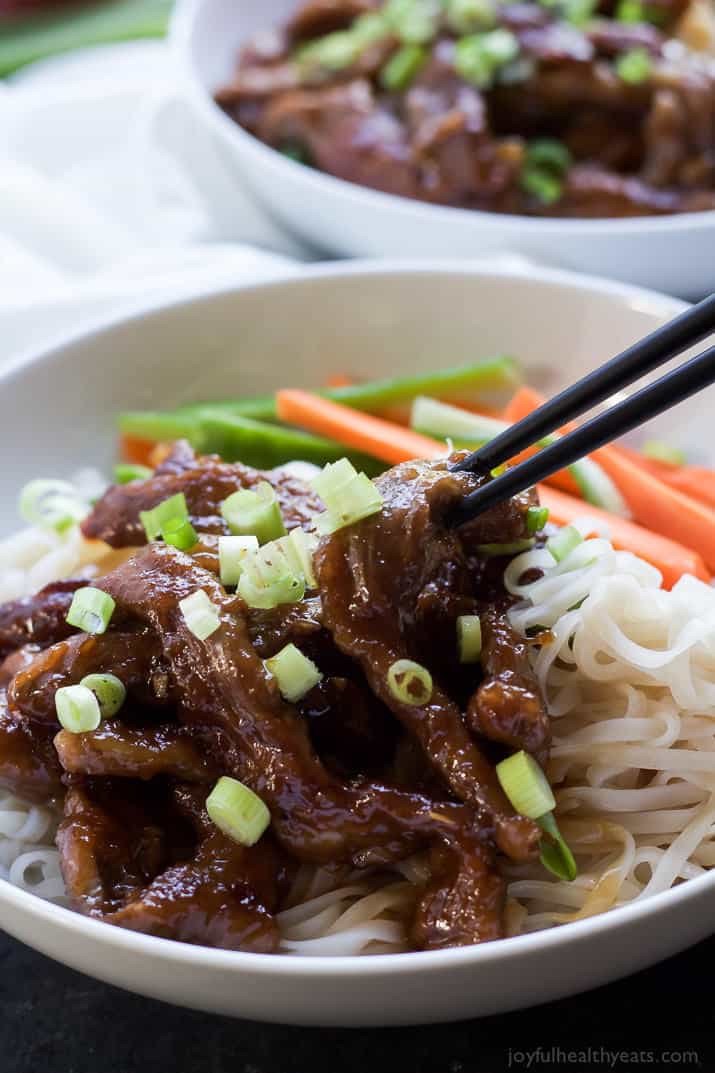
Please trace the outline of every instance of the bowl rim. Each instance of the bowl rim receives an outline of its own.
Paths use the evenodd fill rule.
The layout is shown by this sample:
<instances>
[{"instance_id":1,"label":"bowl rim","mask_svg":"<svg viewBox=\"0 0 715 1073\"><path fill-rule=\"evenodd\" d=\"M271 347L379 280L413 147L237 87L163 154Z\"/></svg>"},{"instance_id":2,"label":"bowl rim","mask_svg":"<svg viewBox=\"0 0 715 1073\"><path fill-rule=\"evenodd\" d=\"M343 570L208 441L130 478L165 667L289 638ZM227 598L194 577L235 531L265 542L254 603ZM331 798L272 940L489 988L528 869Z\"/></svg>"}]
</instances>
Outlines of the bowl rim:
<instances>
[{"instance_id":1,"label":"bowl rim","mask_svg":"<svg viewBox=\"0 0 715 1073\"><path fill-rule=\"evenodd\" d=\"M266 977L308 978L323 974L341 979L348 977L401 977L405 974L492 965L592 939L611 929L627 929L634 923L684 905L715 886L715 869L676 887L591 917L542 931L468 947L364 957L352 955L335 957L258 954L193 945L130 931L84 916L0 879L0 907L9 906L24 916L71 934L138 955L156 957L182 967L200 966L207 969L251 972ZM35 367L60 359L65 351L85 344L100 348L107 337L128 327L141 333L143 322L160 320L186 308L210 307L215 300L250 292L273 292L319 281L419 277L438 275L447 278L469 277L476 282L497 278L544 283L558 289L579 291L659 312L666 318L687 307L686 302L644 288L558 269L503 265L492 269L470 261L429 259L422 261L354 261L320 264L266 281L230 284L188 297L166 300L126 314L118 314L78 331L58 343L21 356L0 371L0 387Z\"/></svg>"},{"instance_id":2,"label":"bowl rim","mask_svg":"<svg viewBox=\"0 0 715 1073\"><path fill-rule=\"evenodd\" d=\"M538 217L509 213L497 213L451 206L436 205L381 191L310 168L288 158L243 129L216 105L192 60L192 45L197 26L210 0L177 0L169 25L169 42L184 82L191 87L193 99L211 126L259 163L283 173L284 179L312 186L318 198L322 188L335 196L351 197L366 209L381 209L420 222L476 224L489 230L525 231L529 234L556 238L582 231L588 236L610 235L615 232L630 236L692 231L715 228L715 210L635 217L570 218Z\"/></svg>"}]
</instances>

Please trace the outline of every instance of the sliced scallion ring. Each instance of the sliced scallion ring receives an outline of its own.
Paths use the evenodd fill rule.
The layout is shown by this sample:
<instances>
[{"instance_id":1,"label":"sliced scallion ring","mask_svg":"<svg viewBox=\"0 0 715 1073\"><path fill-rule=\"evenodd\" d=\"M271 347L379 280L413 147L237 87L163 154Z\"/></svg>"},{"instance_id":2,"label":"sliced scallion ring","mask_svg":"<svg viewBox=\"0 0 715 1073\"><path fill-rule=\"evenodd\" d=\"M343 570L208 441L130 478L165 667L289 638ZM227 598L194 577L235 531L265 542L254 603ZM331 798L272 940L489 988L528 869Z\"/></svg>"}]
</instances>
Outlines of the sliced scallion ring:
<instances>
[{"instance_id":1,"label":"sliced scallion ring","mask_svg":"<svg viewBox=\"0 0 715 1073\"><path fill-rule=\"evenodd\" d=\"M101 723L101 714L100 705L93 691L84 685L79 684L59 688L55 694L55 708L58 720L61 726L70 733L77 734L95 731Z\"/></svg>"},{"instance_id":2,"label":"sliced scallion ring","mask_svg":"<svg viewBox=\"0 0 715 1073\"><path fill-rule=\"evenodd\" d=\"M571 524L562 528L547 540L546 544L546 548L557 562L563 561L577 546L583 542L583 537L576 527Z\"/></svg>"},{"instance_id":3,"label":"sliced scallion ring","mask_svg":"<svg viewBox=\"0 0 715 1073\"><path fill-rule=\"evenodd\" d=\"M323 676L314 663L299 650L294 644L290 643L274 656L264 661L265 668L276 680L280 693L287 702L294 703L301 699L322 680Z\"/></svg>"},{"instance_id":4,"label":"sliced scallion ring","mask_svg":"<svg viewBox=\"0 0 715 1073\"><path fill-rule=\"evenodd\" d=\"M66 481L37 479L27 483L21 491L19 503L19 511L22 518L30 524L61 533L84 519L90 510L88 504L81 499L73 485Z\"/></svg>"},{"instance_id":5,"label":"sliced scallion ring","mask_svg":"<svg viewBox=\"0 0 715 1073\"><path fill-rule=\"evenodd\" d=\"M259 544L265 544L286 534L285 528L275 491L267 481L261 481L254 490L242 489L229 496L221 505L221 513L234 535L253 535L257 537Z\"/></svg>"},{"instance_id":6,"label":"sliced scallion ring","mask_svg":"<svg viewBox=\"0 0 715 1073\"><path fill-rule=\"evenodd\" d=\"M98 702L102 718L111 718L120 710L126 697L126 689L123 683L117 676L107 673L97 673L85 676L81 681L80 685L92 691Z\"/></svg>"},{"instance_id":7,"label":"sliced scallion ring","mask_svg":"<svg viewBox=\"0 0 715 1073\"><path fill-rule=\"evenodd\" d=\"M183 519L172 519L164 523L162 533L163 538L166 543L177 548L177 549L186 551L194 547L198 541L198 534L187 517Z\"/></svg>"},{"instance_id":8,"label":"sliced scallion ring","mask_svg":"<svg viewBox=\"0 0 715 1073\"><path fill-rule=\"evenodd\" d=\"M241 782L228 776L221 776L206 800L206 809L211 820L220 831L233 841L245 846L251 846L257 843L270 824L271 818L269 810L261 798Z\"/></svg>"},{"instance_id":9,"label":"sliced scallion ring","mask_svg":"<svg viewBox=\"0 0 715 1073\"><path fill-rule=\"evenodd\" d=\"M537 819L555 808L555 799L547 778L539 765L530 754L521 749L496 765L497 778L504 792L516 811L530 819Z\"/></svg>"},{"instance_id":10,"label":"sliced scallion ring","mask_svg":"<svg viewBox=\"0 0 715 1073\"><path fill-rule=\"evenodd\" d=\"M152 542L163 536L165 527L169 525L173 531L177 530L183 522L189 520L189 513L184 493L179 493L161 502L151 510L141 511L139 517L144 528L147 541Z\"/></svg>"},{"instance_id":11,"label":"sliced scallion ring","mask_svg":"<svg viewBox=\"0 0 715 1073\"><path fill-rule=\"evenodd\" d=\"M334 463L328 464L310 483L312 488L319 495L326 507L326 511L315 519L316 530L323 536L371 516L382 509L383 499L375 484L363 473L358 473L348 459L344 458Z\"/></svg>"},{"instance_id":12,"label":"sliced scallion ring","mask_svg":"<svg viewBox=\"0 0 715 1073\"><path fill-rule=\"evenodd\" d=\"M248 556L258 551L259 545L257 537L253 534L244 536L220 536L218 542L218 547L221 583L226 587L235 587L238 583L243 569L243 565Z\"/></svg>"},{"instance_id":13,"label":"sliced scallion ring","mask_svg":"<svg viewBox=\"0 0 715 1073\"><path fill-rule=\"evenodd\" d=\"M211 600L204 590L200 589L179 602L179 607L187 627L192 634L200 640L205 640L220 628L219 608Z\"/></svg>"},{"instance_id":14,"label":"sliced scallion ring","mask_svg":"<svg viewBox=\"0 0 715 1073\"><path fill-rule=\"evenodd\" d=\"M143 465L127 463L117 463L114 467L113 475L115 484L119 485L123 485L134 481L145 480L151 477L153 473L152 469Z\"/></svg>"},{"instance_id":15,"label":"sliced scallion ring","mask_svg":"<svg viewBox=\"0 0 715 1073\"><path fill-rule=\"evenodd\" d=\"M459 661L463 664L477 663L480 659L482 648L482 634L480 618L477 614L463 615L457 618L457 634Z\"/></svg>"},{"instance_id":16,"label":"sliced scallion ring","mask_svg":"<svg viewBox=\"0 0 715 1073\"><path fill-rule=\"evenodd\" d=\"M422 707L429 703L433 690L433 683L431 674L427 669L417 662L407 659L400 659L393 663L388 670L387 679L388 687L393 697L401 703L417 707Z\"/></svg>"},{"instance_id":17,"label":"sliced scallion ring","mask_svg":"<svg viewBox=\"0 0 715 1073\"><path fill-rule=\"evenodd\" d=\"M526 522L526 529L529 534L534 534L541 531L548 521L549 515L549 510L545 507L530 507L527 509Z\"/></svg>"},{"instance_id":18,"label":"sliced scallion ring","mask_svg":"<svg viewBox=\"0 0 715 1073\"><path fill-rule=\"evenodd\" d=\"M114 599L108 594L96 588L88 587L75 591L66 619L68 624L86 633L93 635L103 634L107 629L116 605Z\"/></svg>"}]
</instances>

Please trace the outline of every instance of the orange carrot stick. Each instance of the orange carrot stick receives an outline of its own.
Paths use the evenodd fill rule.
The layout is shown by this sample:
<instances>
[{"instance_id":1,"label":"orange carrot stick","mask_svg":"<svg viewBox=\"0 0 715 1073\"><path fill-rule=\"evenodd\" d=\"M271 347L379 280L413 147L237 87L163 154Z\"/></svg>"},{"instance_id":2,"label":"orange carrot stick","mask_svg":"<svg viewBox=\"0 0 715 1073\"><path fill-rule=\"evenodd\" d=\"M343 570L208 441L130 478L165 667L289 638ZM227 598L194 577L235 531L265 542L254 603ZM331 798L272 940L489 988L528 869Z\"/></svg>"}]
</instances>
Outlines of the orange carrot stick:
<instances>
[{"instance_id":1,"label":"orange carrot stick","mask_svg":"<svg viewBox=\"0 0 715 1073\"><path fill-rule=\"evenodd\" d=\"M568 525L580 518L594 518L608 526L611 541L617 549L629 551L652 564L662 573L664 586L669 590L683 574L691 574L706 582L710 582L710 574L700 556L689 548L627 520L610 514L565 494L543 485L538 485L540 503L549 509L549 520L558 525Z\"/></svg>"},{"instance_id":2,"label":"orange carrot stick","mask_svg":"<svg viewBox=\"0 0 715 1073\"><path fill-rule=\"evenodd\" d=\"M352 386L355 382L352 378L345 374L337 373L330 376L326 381L326 387L330 388L345 387Z\"/></svg>"},{"instance_id":3,"label":"orange carrot stick","mask_svg":"<svg viewBox=\"0 0 715 1073\"><path fill-rule=\"evenodd\" d=\"M686 494L715 510L715 471L704 467L689 465L677 465L646 457L638 451L620 444L617 449L639 467L656 476L669 486Z\"/></svg>"},{"instance_id":4,"label":"orange carrot stick","mask_svg":"<svg viewBox=\"0 0 715 1073\"><path fill-rule=\"evenodd\" d=\"M696 551L711 570L715 568L715 511L709 506L685 494L635 463L617 447L609 444L594 451L590 456L611 478L623 496L635 521L649 529ZM543 401L533 389L521 388L507 406L508 420L519 420Z\"/></svg>"},{"instance_id":5,"label":"orange carrot stick","mask_svg":"<svg viewBox=\"0 0 715 1073\"><path fill-rule=\"evenodd\" d=\"M127 436L121 436L119 448L120 457L125 461L130 463L142 465L151 466L151 460L152 454L157 445L155 441L145 440Z\"/></svg>"},{"instance_id":6,"label":"orange carrot stick","mask_svg":"<svg viewBox=\"0 0 715 1073\"><path fill-rule=\"evenodd\" d=\"M307 430L333 439L347 447L362 451L391 464L395 464L415 458L433 458L444 456L446 450L444 444L403 427L298 389L287 389L276 392L277 415L281 420Z\"/></svg>"}]
</instances>

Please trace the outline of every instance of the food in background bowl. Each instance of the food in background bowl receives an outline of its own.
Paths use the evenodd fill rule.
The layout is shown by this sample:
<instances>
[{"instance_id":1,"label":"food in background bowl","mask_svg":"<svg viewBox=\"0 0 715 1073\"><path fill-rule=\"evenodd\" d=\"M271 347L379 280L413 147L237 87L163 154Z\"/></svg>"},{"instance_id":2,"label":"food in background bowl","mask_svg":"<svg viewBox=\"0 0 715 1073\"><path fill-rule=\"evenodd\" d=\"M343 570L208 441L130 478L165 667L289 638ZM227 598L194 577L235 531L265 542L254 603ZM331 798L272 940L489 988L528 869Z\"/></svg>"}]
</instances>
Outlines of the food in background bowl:
<instances>
[{"instance_id":1,"label":"food in background bowl","mask_svg":"<svg viewBox=\"0 0 715 1073\"><path fill-rule=\"evenodd\" d=\"M0 611L2 702L0 725L0 775L14 793L0 807L11 835L0 843L10 878L27 886L39 869L38 894L65 900L90 916L137 931L236 950L329 954L391 952L473 944L581 918L671 886L712 866L715 595L707 583L715 560L711 472L691 469L665 444L651 444L645 454L611 446L554 478L558 487L525 494L454 531L449 507L484 478L450 472L446 436L467 447L486 440L539 403L523 386L499 416L474 411L484 390L513 388L517 368L506 358L426 376L198 405L121 417L126 461L92 507L71 483L31 482L20 501L32 529L2 545L4 607ZM52 802L63 802L56 851L41 843L53 827ZM238 454L273 468L260 472L235 459ZM377 471L394 464L373 481L352 463ZM157 443L180 433L193 442Z\"/></svg>"},{"instance_id":2,"label":"food in background bowl","mask_svg":"<svg viewBox=\"0 0 715 1073\"><path fill-rule=\"evenodd\" d=\"M713 210L715 200L715 16L703 0L621 0L617 3L571 0L560 3L499 3L494 0L390 0L381 6L370 0L307 0L285 26L263 34L243 48L234 79L217 93L217 101L240 125L272 147L332 175L379 190L433 203L502 213L568 217L627 217Z\"/></svg>"}]
</instances>

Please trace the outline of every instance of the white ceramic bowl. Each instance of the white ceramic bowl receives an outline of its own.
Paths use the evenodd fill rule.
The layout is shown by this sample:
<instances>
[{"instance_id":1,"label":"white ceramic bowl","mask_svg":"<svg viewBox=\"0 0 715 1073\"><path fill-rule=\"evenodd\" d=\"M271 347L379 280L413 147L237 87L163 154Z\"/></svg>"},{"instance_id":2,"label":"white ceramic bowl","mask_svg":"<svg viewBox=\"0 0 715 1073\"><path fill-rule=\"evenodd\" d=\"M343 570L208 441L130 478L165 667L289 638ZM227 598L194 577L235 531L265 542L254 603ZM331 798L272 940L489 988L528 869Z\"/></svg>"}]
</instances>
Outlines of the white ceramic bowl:
<instances>
[{"instance_id":1,"label":"white ceramic bowl","mask_svg":"<svg viewBox=\"0 0 715 1073\"><path fill-rule=\"evenodd\" d=\"M230 393L259 393L285 383L320 384L335 369L372 376L408 372L507 351L520 357L532 382L547 389L558 388L676 313L681 304L654 294L558 273L482 273L454 263L421 268L396 265L319 267L298 278L233 290L173 305L108 326L20 364L0 376L3 420L0 426L0 451L7 464L0 468L0 520L4 533L13 525L17 488L33 475L67 475L80 464L110 465L115 449L113 418L118 409L172 404ZM503 1011L572 994L642 968L701 939L715 928L715 871L652 899L556 930L470 948L369 958L301 959L230 952L194 947L123 931L53 906L0 880L0 925L35 948L88 974L146 995L220 1013L291 1023L344 1025L422 1023ZM686 446L706 442L710 417L695 401L670 413L665 433Z\"/></svg>"},{"instance_id":2,"label":"white ceramic bowl","mask_svg":"<svg viewBox=\"0 0 715 1073\"><path fill-rule=\"evenodd\" d=\"M240 46L257 32L280 22L296 7L298 0L240 0L179 0L171 33L190 97L219 145L227 167L292 233L334 255L391 257L422 256L480 258L505 251L519 253L535 261L652 287L685 297L700 297L715 288L715 211L658 218L587 220L537 219L439 207L381 193L327 175L295 163L242 130L213 103L212 93L231 79Z\"/></svg>"}]
</instances>

